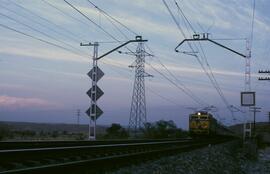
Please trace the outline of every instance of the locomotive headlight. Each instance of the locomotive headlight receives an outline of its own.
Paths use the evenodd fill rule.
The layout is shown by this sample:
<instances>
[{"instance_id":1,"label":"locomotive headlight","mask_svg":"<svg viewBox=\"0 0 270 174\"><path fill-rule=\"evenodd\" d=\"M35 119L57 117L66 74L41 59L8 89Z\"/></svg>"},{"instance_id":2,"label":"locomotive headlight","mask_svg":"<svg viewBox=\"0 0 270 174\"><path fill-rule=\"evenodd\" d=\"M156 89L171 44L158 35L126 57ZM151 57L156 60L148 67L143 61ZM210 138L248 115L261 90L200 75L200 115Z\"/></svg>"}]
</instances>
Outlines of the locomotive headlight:
<instances>
[{"instance_id":1,"label":"locomotive headlight","mask_svg":"<svg viewBox=\"0 0 270 174\"><path fill-rule=\"evenodd\" d=\"M201 115L201 113L199 111L197 115Z\"/></svg>"}]
</instances>

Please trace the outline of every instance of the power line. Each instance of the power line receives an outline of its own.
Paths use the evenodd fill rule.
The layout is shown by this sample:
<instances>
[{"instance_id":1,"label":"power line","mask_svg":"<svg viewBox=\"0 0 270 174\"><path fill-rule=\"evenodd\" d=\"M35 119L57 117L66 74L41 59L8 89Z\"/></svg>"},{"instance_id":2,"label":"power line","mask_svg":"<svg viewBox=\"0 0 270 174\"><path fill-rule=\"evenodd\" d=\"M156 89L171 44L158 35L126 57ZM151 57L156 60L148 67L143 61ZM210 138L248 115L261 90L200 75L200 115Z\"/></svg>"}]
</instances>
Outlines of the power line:
<instances>
[{"instance_id":1,"label":"power line","mask_svg":"<svg viewBox=\"0 0 270 174\"><path fill-rule=\"evenodd\" d=\"M119 42L120 44L120 40L119 40L110 33L107 31L101 26L95 22L86 15L73 5L67 1L65 0L63 1L70 6L72 8L84 17L89 21L94 24L94 25L100 29L106 34L113 39ZM131 50L130 50L126 45L125 48L126 48L133 53L135 53Z\"/></svg>"},{"instance_id":2,"label":"power line","mask_svg":"<svg viewBox=\"0 0 270 174\"><path fill-rule=\"evenodd\" d=\"M165 75L161 72L155 68L155 67L150 64L146 62L145 63L149 66L155 71L159 74L166 79L178 89L185 93L187 95L192 99L193 99L194 102L198 104L202 104L200 102L195 99L194 99L192 95L185 91L185 89L184 89L180 86Z\"/></svg>"},{"instance_id":3,"label":"power line","mask_svg":"<svg viewBox=\"0 0 270 174\"><path fill-rule=\"evenodd\" d=\"M130 32L134 34L135 36L139 35L134 31L132 30L124 24L115 18L113 17L103 10L99 8L99 7L89 0L87 0L87 1L101 12L110 18L114 21L121 25L122 26Z\"/></svg>"},{"instance_id":4,"label":"power line","mask_svg":"<svg viewBox=\"0 0 270 174\"><path fill-rule=\"evenodd\" d=\"M113 38L113 39L118 41L118 39L117 39L102 27L91 19L77 8L73 5L67 1L65 0L64 1L65 3L69 5L69 6L75 10L83 16L89 21L99 28L100 29L106 34L110 37Z\"/></svg>"},{"instance_id":5,"label":"power line","mask_svg":"<svg viewBox=\"0 0 270 174\"><path fill-rule=\"evenodd\" d=\"M210 65L209 64L207 60L207 58L203 48L200 42L199 43L199 48L201 49L202 53L203 56L201 57L205 59L206 64L208 67L210 71L210 73L214 81L214 84L215 82L217 88L216 89L220 96L223 101L227 107L227 108L231 113L233 118L235 119L234 114L233 116L233 111L231 107L233 105L229 105L229 103L225 97L225 96L222 91L215 77L214 76L213 72ZM196 34L196 33L193 28L187 17L186 17L184 13L178 5L176 1L175 1L177 8L180 9L182 15L184 19L184 23L185 21L186 20L188 24L189 24L191 29L192 29L195 34ZM225 40L246 40L246 38L230 38L228 39L222 39ZM197 45L195 44L194 44L195 46ZM186 26L187 28L187 25Z\"/></svg>"},{"instance_id":6,"label":"power line","mask_svg":"<svg viewBox=\"0 0 270 174\"><path fill-rule=\"evenodd\" d=\"M77 53L75 54L80 54L81 50L80 50L69 44L64 42L49 35L48 34L38 30L34 28L29 25L23 23L17 20L16 19L1 13L0 14L2 16L8 18L8 19L13 21L26 27L39 33L47 37L49 37L49 38L61 43L70 47L79 52ZM86 53L85 53L86 55L88 54Z\"/></svg>"},{"instance_id":7,"label":"power line","mask_svg":"<svg viewBox=\"0 0 270 174\"><path fill-rule=\"evenodd\" d=\"M214 80L214 84L213 84L221 98L224 103L227 107L228 109L231 113L234 118L232 111L229 106L230 106L221 89L214 75L211 67L209 63L208 62L205 52L200 42L199 43L199 47L202 53L202 56L201 56L204 60L210 72L210 74L213 80ZM190 26L190 29L191 27L193 31L196 35L196 33L193 28L187 17L186 17L184 13L178 5L177 2L175 2L177 6L181 11L181 12L184 17L184 21L186 20ZM196 45L194 44L197 49L198 49Z\"/></svg>"},{"instance_id":8,"label":"power line","mask_svg":"<svg viewBox=\"0 0 270 174\"><path fill-rule=\"evenodd\" d=\"M208 63L206 56L200 43L199 42L200 46L200 50L201 49L203 53L203 57L200 53L200 55L205 61L207 66L208 66L210 73L206 71L206 70L200 59L199 59L197 55L195 55L196 58L200 64L206 74L210 80L215 89L216 89L222 100L230 111L231 111L228 106L229 106L229 104L226 99L216 80L214 76L210 66ZM186 36L180 25L173 14L165 0L163 0L163 2L177 26L180 31L184 37L185 39L186 37ZM177 7L182 15L184 19L184 23L186 21L190 27L193 31L195 34L196 32L187 18L184 14L180 7L178 5L176 1L174 1ZM189 42L188 44L189 46L193 53L194 52L195 52L193 48ZM194 46L198 49L196 45Z\"/></svg>"},{"instance_id":9,"label":"power line","mask_svg":"<svg viewBox=\"0 0 270 174\"><path fill-rule=\"evenodd\" d=\"M0 3L0 7L8 11L9 12L10 12L16 15L16 16L23 17L26 19L28 19L28 20L33 22L47 29L49 28L51 32L53 32L57 34L58 35L62 35L66 37L63 33L64 32L60 32L54 29L55 28L48 27L48 25L46 25L38 21L34 20L34 18L28 18L30 17L22 14L18 14L17 11L15 11L5 7L6 6L2 6Z\"/></svg>"},{"instance_id":10,"label":"power line","mask_svg":"<svg viewBox=\"0 0 270 174\"><path fill-rule=\"evenodd\" d=\"M74 34L74 33L68 30L60 25L57 24L39 15L17 3L12 1L8 1L10 2L17 7L29 13L30 14L35 16L42 20L47 22L64 31L69 34L67 35L63 33L61 33L61 35L65 35L65 37L67 37L76 42L81 42L77 39L79 35L78 34ZM48 26L47 27L48 29Z\"/></svg>"},{"instance_id":11,"label":"power line","mask_svg":"<svg viewBox=\"0 0 270 174\"><path fill-rule=\"evenodd\" d=\"M106 16L107 16L113 20L113 21L109 21L118 29L118 31L128 39L126 35L122 32L121 31L117 26L113 24L113 22L114 21L121 25L122 26L132 33L137 35L137 33L136 33L129 28L125 25L116 19L114 18L106 12L105 11L101 9L89 0L87 0L87 1L101 12ZM203 104L203 101L202 101L193 94L189 89L185 87L183 83L181 83L181 86L183 86L184 93L185 93L198 103ZM180 83L179 79L177 79L175 75L170 71L169 70L161 61L158 57L154 56L158 59L159 62L166 70L176 81ZM149 47L147 46L150 51L151 51ZM109 18L108 20L110 20Z\"/></svg>"},{"instance_id":12,"label":"power line","mask_svg":"<svg viewBox=\"0 0 270 174\"><path fill-rule=\"evenodd\" d=\"M153 89L146 86L146 89L152 93L153 94L157 96L165 101L166 101L175 105L175 106L182 107L184 107L180 105L175 102L169 98L166 97L162 95L158 92L154 90ZM121 76L128 79L130 81L131 81L128 76L127 78L124 74L124 73L119 72L119 69L117 68L111 68L111 66L109 66L109 68ZM109 65L108 63L102 60L101 59L102 63ZM131 72L126 69L122 68L124 70L129 73ZM121 66L123 65L118 65Z\"/></svg>"},{"instance_id":13,"label":"power line","mask_svg":"<svg viewBox=\"0 0 270 174\"><path fill-rule=\"evenodd\" d=\"M54 5L50 2L49 2L46 0L40 0L42 1L48 5L49 6L57 10L66 16L70 17L71 18L75 21L79 22L87 26L91 26L87 23L86 23L83 21L77 18L76 18L73 16L69 14L63 10L62 10L55 5Z\"/></svg>"},{"instance_id":14,"label":"power line","mask_svg":"<svg viewBox=\"0 0 270 174\"><path fill-rule=\"evenodd\" d=\"M182 91L190 97L197 103L203 105L209 105L203 101L192 93L192 91L188 88L173 74L161 61L159 57L155 56L153 57L156 57L159 63L175 80L179 84L182 86ZM148 46L148 50L149 48L152 53L153 53L153 52Z\"/></svg>"},{"instance_id":15,"label":"power line","mask_svg":"<svg viewBox=\"0 0 270 174\"><path fill-rule=\"evenodd\" d=\"M45 40L31 35L15 29L5 25L4 24L0 24L0 26L4 28L18 33L31 38L47 44L57 47L64 50L72 53L85 58L84 56L80 55L72 50L69 49L62 46L49 41L47 41Z\"/></svg>"},{"instance_id":16,"label":"power line","mask_svg":"<svg viewBox=\"0 0 270 174\"><path fill-rule=\"evenodd\" d=\"M136 34L135 32L130 29L125 25L120 22L114 18L106 12L98 7L93 3L91 1L87 1L96 8L106 16L110 18L113 20L112 22L111 19L110 21L114 26L115 27L116 27L118 31L121 31L117 26L113 24L113 22L114 21L119 23L119 24L127 29L134 34ZM118 40L108 32L102 27L96 23L87 16L74 6L70 3L65 0L64 1L75 10L85 17L88 20L99 28L104 32L111 37L116 40ZM181 89L196 102L200 104L202 104L202 102L195 98L193 94L191 94L184 89L182 88L179 89ZM165 66L166 65L162 64L160 60L159 61L163 67L165 67L174 78L177 79ZM119 32L123 35L127 38L127 37L123 32ZM163 77L165 77L165 76L162 72ZM153 70L153 66L149 66L152 68ZM167 76L165 79L169 79ZM179 86L177 84L176 86L179 88ZM158 70L154 68L156 71ZM171 80L168 81L172 82ZM174 81L173 84L175 85ZM109 20L108 18L107 19Z\"/></svg>"},{"instance_id":17,"label":"power line","mask_svg":"<svg viewBox=\"0 0 270 174\"><path fill-rule=\"evenodd\" d=\"M161 61L157 56L155 56L158 60L158 61L174 79L179 83L180 83L181 86L183 86L184 93L185 93L198 103L201 104L205 103L198 98L181 82L180 81ZM134 34L136 34L135 32L130 29L125 25L120 22L114 18L113 18L107 13L103 10L98 7L89 0L86 0L90 3L96 8L106 15L113 19L115 21L123 26L127 29ZM149 45L146 45L149 50L153 53L153 51L147 46ZM122 32L121 33L124 35Z\"/></svg>"}]
</instances>

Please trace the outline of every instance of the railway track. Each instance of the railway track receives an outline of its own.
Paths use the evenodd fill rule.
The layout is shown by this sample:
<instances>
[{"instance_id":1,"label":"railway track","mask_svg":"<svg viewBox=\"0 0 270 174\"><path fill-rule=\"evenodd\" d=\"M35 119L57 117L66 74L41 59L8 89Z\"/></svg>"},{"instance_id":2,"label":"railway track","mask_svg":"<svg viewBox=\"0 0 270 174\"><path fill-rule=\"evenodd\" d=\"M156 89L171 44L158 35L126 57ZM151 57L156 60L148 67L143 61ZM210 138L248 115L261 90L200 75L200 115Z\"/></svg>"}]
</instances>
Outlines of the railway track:
<instances>
[{"instance_id":1,"label":"railway track","mask_svg":"<svg viewBox=\"0 0 270 174\"><path fill-rule=\"evenodd\" d=\"M51 142L47 145L43 143L39 144L31 145L31 143L25 148L15 148L15 145L9 148L0 150L0 173L44 173L100 173L120 167L124 165L128 165L132 163L141 162L146 160L155 159L161 156L168 155L191 150L212 144L222 143L229 140L228 138L224 138L220 139L204 139L204 141L187 139L181 140L146 140L128 141L78 142L77 144L74 142ZM59 145L52 146L54 143Z\"/></svg>"},{"instance_id":2,"label":"railway track","mask_svg":"<svg viewBox=\"0 0 270 174\"><path fill-rule=\"evenodd\" d=\"M183 140L183 141L187 140L191 140L191 138L183 138L181 139L144 139L124 140L120 140L122 139L116 140L109 140L89 141L85 140L71 141L25 141L6 141L0 142L0 150L23 149L38 148L60 147L79 146L97 145L114 144L125 144L129 143L156 142L164 141L164 140L168 141Z\"/></svg>"}]
</instances>

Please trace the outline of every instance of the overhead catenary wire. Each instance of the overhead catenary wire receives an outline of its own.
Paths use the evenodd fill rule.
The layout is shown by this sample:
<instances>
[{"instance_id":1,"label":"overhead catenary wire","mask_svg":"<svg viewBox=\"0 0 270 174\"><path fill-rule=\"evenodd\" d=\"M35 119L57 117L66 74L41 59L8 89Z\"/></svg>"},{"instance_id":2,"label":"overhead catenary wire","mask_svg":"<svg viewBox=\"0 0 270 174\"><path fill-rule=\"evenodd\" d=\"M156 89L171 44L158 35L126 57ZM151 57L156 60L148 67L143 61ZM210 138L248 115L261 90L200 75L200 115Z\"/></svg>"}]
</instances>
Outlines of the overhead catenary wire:
<instances>
[{"instance_id":1,"label":"overhead catenary wire","mask_svg":"<svg viewBox=\"0 0 270 174\"><path fill-rule=\"evenodd\" d=\"M149 66L156 72L167 80L172 84L178 89L185 93L186 94L192 99L193 99L194 102L198 104L202 104L198 101L196 100L194 100L193 96L192 96L188 93L180 86L175 82L173 81L157 69L152 65L146 62L145 63Z\"/></svg>"},{"instance_id":2,"label":"overhead catenary wire","mask_svg":"<svg viewBox=\"0 0 270 174\"><path fill-rule=\"evenodd\" d=\"M231 113L234 118L232 111L229 106L230 106L229 103L225 97L214 75L211 67L208 62L205 52L200 42L199 43L199 49L201 50L202 54L201 56L205 62L205 63L209 70L209 72L213 80L214 84L213 84L221 98L224 103L227 107L228 109ZM174 0L175 3L177 8L181 14L184 20L184 24L186 21L193 32L195 35L196 33L196 32L192 26L191 22L188 19L176 1ZM194 44L197 49L198 49L196 45L197 44ZM186 26L188 29L187 25Z\"/></svg>"},{"instance_id":3,"label":"overhead catenary wire","mask_svg":"<svg viewBox=\"0 0 270 174\"><path fill-rule=\"evenodd\" d=\"M210 81L215 89L216 89L222 100L230 111L231 111L229 107L228 107L229 105L216 80L213 74L211 69L209 69L210 71L210 73L207 71L202 62L196 54L195 56L204 71L210 80ZM183 30L178 22L175 17L170 8L166 2L167 1L163 0L163 3L169 12L172 18L176 24L179 30L186 40L186 38L187 38ZM194 48L192 47L191 43L188 42L188 45L192 51L193 52L195 52ZM189 21L188 24L193 31L194 33L195 31L190 22ZM204 57L204 59L206 62L208 67L210 67L207 61L206 57ZM177 3L178 2L174 1L177 6L178 7L180 8ZM184 19L187 19L185 15L184 14ZM180 11L179 9L180 13L183 12L182 10ZM206 55L200 55L202 57Z\"/></svg>"},{"instance_id":4,"label":"overhead catenary wire","mask_svg":"<svg viewBox=\"0 0 270 174\"><path fill-rule=\"evenodd\" d=\"M80 55L72 50L69 49L62 46L46 40L42 39L32 35L26 33L13 28L3 24L0 24L0 27L7 29L20 34L31 38L39 41L50 45L64 50L69 52L75 54L84 58L87 58L84 56Z\"/></svg>"},{"instance_id":5,"label":"overhead catenary wire","mask_svg":"<svg viewBox=\"0 0 270 174\"><path fill-rule=\"evenodd\" d=\"M115 40L118 40L116 41L121 42L117 39L112 35L104 29L99 25L92 20L84 14L74 6L65 0L64 0L65 2L78 12L85 17L91 22L103 31L108 35ZM134 34L137 34L134 32L131 31L133 30L128 29L127 26L126 26L114 18L113 18L104 11L99 8L98 8L101 12L106 13L107 17L108 16L115 21L123 26ZM158 96L162 98L164 99L166 98L167 101L171 101L165 97L163 97L165 96L161 97L160 93ZM153 94L154 92L157 96L157 93L152 91ZM94 4L89 1L92 5ZM114 25L116 28L118 27ZM94 7L97 8L97 6ZM124 37L127 38L127 36ZM121 33L123 34L122 31Z\"/></svg>"},{"instance_id":6,"label":"overhead catenary wire","mask_svg":"<svg viewBox=\"0 0 270 174\"><path fill-rule=\"evenodd\" d=\"M221 98L227 107L227 109L231 112L233 119L236 119L233 114L233 111L230 106L233 106L231 105L230 105L221 89L214 75L211 67L209 63L208 62L205 52L200 42L199 43L199 49L200 49L202 53L202 57L204 60L208 68L209 68L210 74L214 80L215 83L217 88L216 88ZM184 20L184 23L186 19L186 21L189 25L191 29L192 29L194 34L196 34L196 32L192 26L192 25L189 21L187 17L186 17L184 13L179 6L175 0L175 3L177 7L180 11L182 16L183 16ZM239 39L243 40L242 38L237 38L238 41ZM236 40L236 39L226 39L229 40Z\"/></svg>"},{"instance_id":7,"label":"overhead catenary wire","mask_svg":"<svg viewBox=\"0 0 270 174\"><path fill-rule=\"evenodd\" d=\"M181 88L183 92L197 103L201 105L209 106L208 105L210 104L207 104L207 103L203 101L198 97L194 94L193 93L190 89L185 86L170 70L162 63L159 57L154 55L154 56L158 61L161 66L174 78L177 83L181 85ZM147 46L147 47L153 54L153 51ZM154 70L157 71L157 70L158 69ZM151 66L150 67L153 69Z\"/></svg>"},{"instance_id":8,"label":"overhead catenary wire","mask_svg":"<svg viewBox=\"0 0 270 174\"><path fill-rule=\"evenodd\" d=\"M207 105L207 104L198 98L177 78L176 77L161 61L157 56L155 56L158 60L158 61L174 79L183 87L181 88L183 92L193 99L196 103L203 105ZM98 7L90 1L88 0L89 4L90 3L101 12L106 14L106 16L108 16L118 23L122 25L120 26L124 26L127 29L134 34L136 34L135 32L130 29L125 25L121 23L121 22L114 18L113 18L107 13L103 10ZM126 39L128 37L122 32L121 31L118 27L114 25L118 30L121 34L125 36ZM146 45L149 50L153 53L153 51L147 46L149 45ZM112 21L111 22L113 25ZM150 67L152 68L151 65Z\"/></svg>"},{"instance_id":9,"label":"overhead catenary wire","mask_svg":"<svg viewBox=\"0 0 270 174\"><path fill-rule=\"evenodd\" d=\"M73 9L83 16L84 17L90 22L100 29L107 35L111 38L119 42L120 44L120 40L119 40L106 30L100 25L95 22L86 15L81 11L69 2L66 0L63 1ZM130 50L127 46L124 46L125 48L132 52L134 51Z\"/></svg>"},{"instance_id":10,"label":"overhead catenary wire","mask_svg":"<svg viewBox=\"0 0 270 174\"><path fill-rule=\"evenodd\" d=\"M207 105L207 104L194 95L179 79L164 65L159 58L155 56L158 60L159 64L161 64L163 68L165 68L168 73L179 83L180 83L181 87L179 88L179 85L177 88L182 90L180 91L184 92L187 95L197 103L201 105ZM126 29L132 33L137 35L137 33L132 30L118 20L114 18L106 12L103 10L99 8L99 7L89 0L87 0L88 2L96 8L102 13L109 18L111 18L107 20L110 20L110 21L125 38L128 39L128 37L122 32L121 31L117 26L113 24L113 22L114 21L118 23L119 24ZM149 45L146 45L151 52L154 52L147 46ZM153 70L153 66L149 66L152 68ZM168 80L170 78L164 78ZM112 19L113 20L112 22L110 19ZM163 73L163 77L165 76ZM157 71L157 69L154 70ZM159 74L161 73L160 71Z\"/></svg>"},{"instance_id":11,"label":"overhead catenary wire","mask_svg":"<svg viewBox=\"0 0 270 174\"><path fill-rule=\"evenodd\" d=\"M61 9L55 5L51 2L49 2L46 0L40 0L42 1L49 6L55 9L60 12L66 16L67 16L77 22L79 22L84 25L89 27L90 25L87 23L71 15L65 11Z\"/></svg>"},{"instance_id":12,"label":"overhead catenary wire","mask_svg":"<svg viewBox=\"0 0 270 174\"><path fill-rule=\"evenodd\" d=\"M65 45L71 48L75 51L76 49L76 54L81 54L80 52L82 51L80 50L77 48L76 48L73 46L58 39L53 37L46 33L34 28L31 26L19 21L16 19L1 13L0 12L0 16L6 17L8 19L17 23L30 29L45 36L49 38ZM85 53L85 57L87 54L88 53Z\"/></svg>"},{"instance_id":13,"label":"overhead catenary wire","mask_svg":"<svg viewBox=\"0 0 270 174\"><path fill-rule=\"evenodd\" d=\"M146 89L152 93L153 94L157 96L165 101L170 102L168 103L175 104L173 105L180 107L184 107L178 104L174 101L169 98L168 98L164 96L158 92L147 86L146 85ZM131 81L131 80L128 76L127 78L124 74L126 73L123 73L119 72L119 68L111 68L111 66L108 67L119 75ZM106 61L102 60L101 59L102 63L109 65L112 65L110 64L109 64L106 62L107 60ZM116 67L120 67L121 66L122 68L122 65L120 65ZM127 72L129 71L126 69L122 69L125 70Z\"/></svg>"},{"instance_id":14,"label":"overhead catenary wire","mask_svg":"<svg viewBox=\"0 0 270 174\"><path fill-rule=\"evenodd\" d=\"M81 35L77 34L76 34L72 32L64 27L63 27L60 25L56 24L56 23L49 20L45 18L40 15L39 15L31 10L30 10L19 4L14 1L8 1L17 7L23 10L32 15L37 17L42 20L47 22L48 23L53 25L57 28L61 29L65 33L61 32L61 35L63 35L68 38L76 42L80 42L79 41L78 37ZM50 29L52 29L51 27Z\"/></svg>"},{"instance_id":15,"label":"overhead catenary wire","mask_svg":"<svg viewBox=\"0 0 270 174\"><path fill-rule=\"evenodd\" d=\"M221 89L215 77L214 76L212 69L207 60L207 58L204 50L200 42L199 43L199 49L200 49L202 53L202 57L205 61L206 64L210 71L210 73L213 78L215 83L216 83L218 92L221 98L225 104L228 110L230 111L233 118L233 119L237 119L234 116L232 107L230 107L234 105L230 105ZM182 16L184 20L184 22L187 28L188 28L185 22L187 22L190 27L193 31L194 34L196 34L196 32L192 26L191 22L190 22L186 16L183 11L175 0L174 0L176 5ZM221 39L224 40L246 40L246 38L228 38L226 39ZM214 40L219 40L217 39L211 39ZM195 45L196 47L196 44Z\"/></svg>"},{"instance_id":16,"label":"overhead catenary wire","mask_svg":"<svg viewBox=\"0 0 270 174\"><path fill-rule=\"evenodd\" d=\"M87 0L87 1L101 12L107 16L108 17L112 19L112 20L116 22L122 26L127 30L135 35L135 36L138 35L136 32L131 29L121 22L115 18L110 15L105 11L100 8L91 1L89 0Z\"/></svg>"},{"instance_id":17,"label":"overhead catenary wire","mask_svg":"<svg viewBox=\"0 0 270 174\"><path fill-rule=\"evenodd\" d=\"M69 5L69 6L80 14L84 17L89 21L94 24L94 25L100 29L107 35L115 40L119 41L118 40L118 39L114 37L114 36L107 31L101 26L91 19L77 8L69 2L66 0L64 0L65 3Z\"/></svg>"}]
</instances>

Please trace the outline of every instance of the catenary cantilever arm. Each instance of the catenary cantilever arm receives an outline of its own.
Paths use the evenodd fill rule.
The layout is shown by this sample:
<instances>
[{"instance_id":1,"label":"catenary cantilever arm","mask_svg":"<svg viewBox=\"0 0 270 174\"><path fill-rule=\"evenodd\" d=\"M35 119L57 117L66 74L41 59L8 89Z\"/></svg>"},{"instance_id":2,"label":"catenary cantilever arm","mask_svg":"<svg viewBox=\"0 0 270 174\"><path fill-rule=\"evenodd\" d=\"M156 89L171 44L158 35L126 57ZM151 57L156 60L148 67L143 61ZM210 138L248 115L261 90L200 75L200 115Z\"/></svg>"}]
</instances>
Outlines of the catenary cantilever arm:
<instances>
[{"instance_id":1,"label":"catenary cantilever arm","mask_svg":"<svg viewBox=\"0 0 270 174\"><path fill-rule=\"evenodd\" d=\"M232 49L217 42L207 38L202 38L204 39L184 39L183 41L179 43L175 49L176 52L180 52L177 50L184 42L189 41L209 41L219 46L232 52L236 54L245 58L246 58L246 55L243 54L236 51Z\"/></svg>"},{"instance_id":2,"label":"catenary cantilever arm","mask_svg":"<svg viewBox=\"0 0 270 174\"><path fill-rule=\"evenodd\" d=\"M96 58L96 60L98 60L113 52L126 45L133 42L146 42L149 40L142 40L142 37L140 36L136 36L136 39L134 40L130 40L113 49L102 55Z\"/></svg>"}]
</instances>

